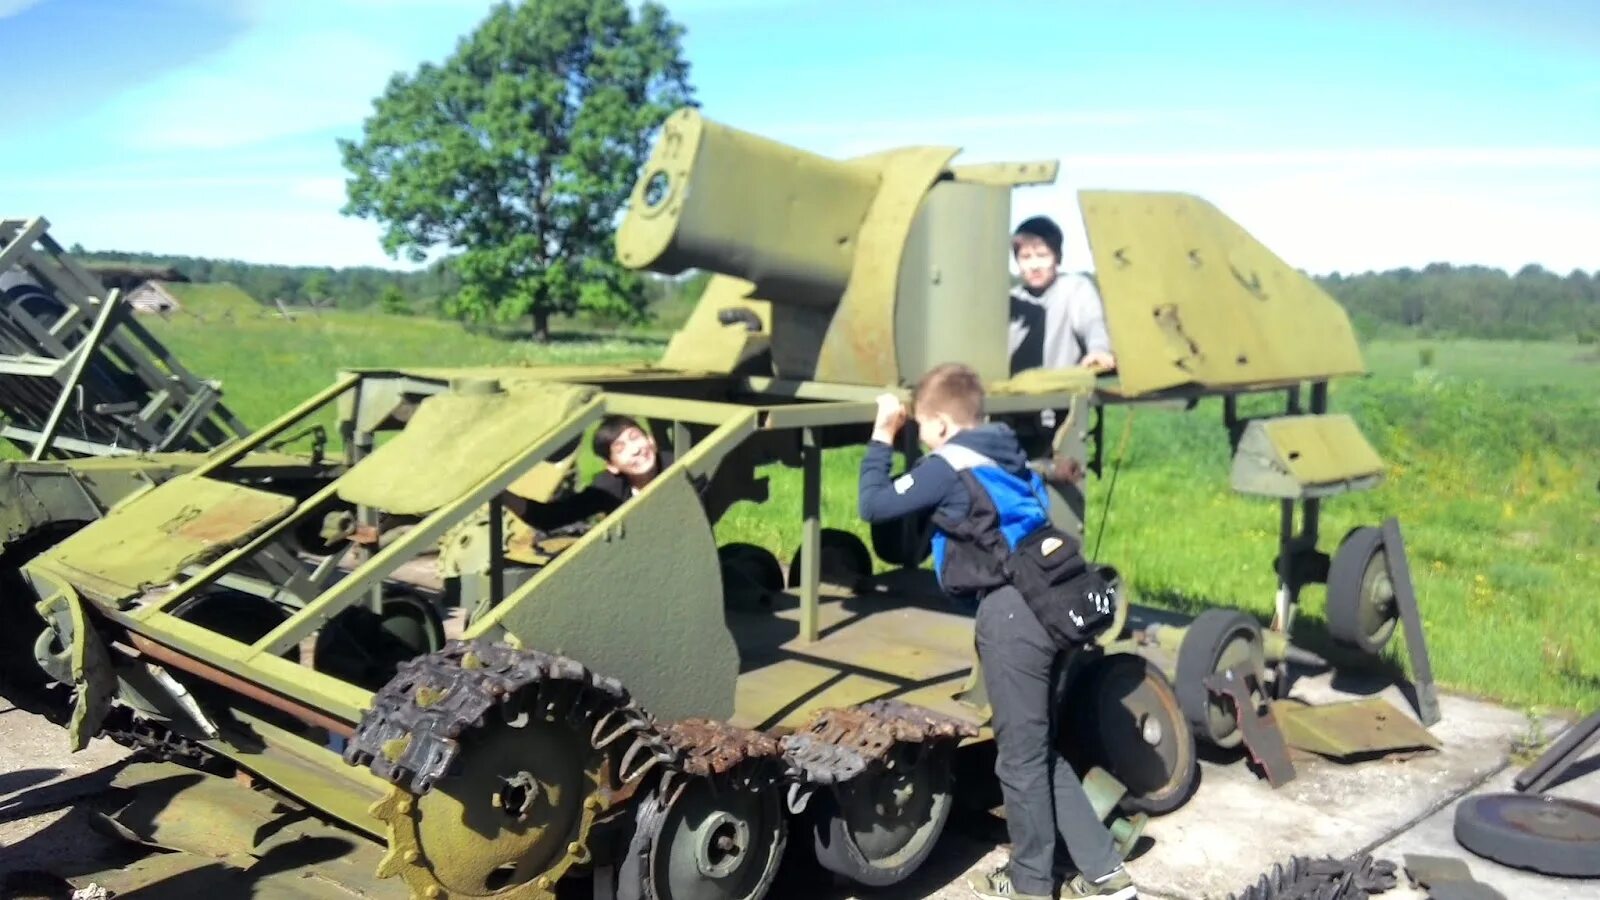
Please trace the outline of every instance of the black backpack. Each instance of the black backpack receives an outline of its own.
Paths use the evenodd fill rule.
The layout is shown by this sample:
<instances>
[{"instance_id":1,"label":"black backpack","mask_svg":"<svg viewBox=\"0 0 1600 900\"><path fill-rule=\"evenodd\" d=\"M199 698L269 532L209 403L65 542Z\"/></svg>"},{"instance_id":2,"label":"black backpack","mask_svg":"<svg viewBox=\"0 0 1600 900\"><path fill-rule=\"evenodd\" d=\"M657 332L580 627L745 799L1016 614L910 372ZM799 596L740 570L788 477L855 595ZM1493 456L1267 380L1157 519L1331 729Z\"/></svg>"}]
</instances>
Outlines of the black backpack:
<instances>
[{"instance_id":1,"label":"black backpack","mask_svg":"<svg viewBox=\"0 0 1600 900\"><path fill-rule=\"evenodd\" d=\"M935 559L942 586L951 591L982 590L1008 583L1015 587L1058 648L1067 649L1090 643L1114 624L1117 602L1114 568L1091 564L1081 555L1081 541L1049 523L1043 480L1031 470L1027 482L997 466L985 465L957 470L971 497L971 508L965 521L955 522L936 514L935 521L946 541L935 541ZM996 507L996 492L1007 506L1004 514Z\"/></svg>"}]
</instances>

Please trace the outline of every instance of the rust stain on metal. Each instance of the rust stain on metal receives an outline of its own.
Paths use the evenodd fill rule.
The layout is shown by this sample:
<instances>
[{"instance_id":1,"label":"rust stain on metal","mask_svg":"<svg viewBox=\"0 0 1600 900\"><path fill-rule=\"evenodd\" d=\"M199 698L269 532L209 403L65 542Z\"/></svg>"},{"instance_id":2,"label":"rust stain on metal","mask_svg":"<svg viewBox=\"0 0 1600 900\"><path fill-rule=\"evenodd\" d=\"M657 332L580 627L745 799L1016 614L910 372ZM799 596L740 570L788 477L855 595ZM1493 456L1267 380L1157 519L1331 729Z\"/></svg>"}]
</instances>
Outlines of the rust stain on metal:
<instances>
[{"instance_id":1,"label":"rust stain on metal","mask_svg":"<svg viewBox=\"0 0 1600 900\"><path fill-rule=\"evenodd\" d=\"M129 632L130 641L143 654L262 703L310 724L346 738L353 737L355 730L352 725L330 717L207 664L157 643L138 633Z\"/></svg>"}]
</instances>

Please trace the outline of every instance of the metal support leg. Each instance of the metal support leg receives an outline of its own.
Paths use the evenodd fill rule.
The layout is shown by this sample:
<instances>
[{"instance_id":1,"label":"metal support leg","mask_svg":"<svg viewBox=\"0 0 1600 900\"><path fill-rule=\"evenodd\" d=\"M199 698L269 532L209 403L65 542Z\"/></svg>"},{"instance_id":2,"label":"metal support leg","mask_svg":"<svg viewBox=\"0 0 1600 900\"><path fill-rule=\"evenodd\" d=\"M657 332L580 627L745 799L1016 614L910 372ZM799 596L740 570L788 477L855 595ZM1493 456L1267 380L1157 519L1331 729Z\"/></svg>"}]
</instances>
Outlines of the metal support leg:
<instances>
[{"instance_id":1,"label":"metal support leg","mask_svg":"<svg viewBox=\"0 0 1600 900\"><path fill-rule=\"evenodd\" d=\"M821 462L822 451L811 428L802 431L802 471L803 481L802 504L803 524L800 563L802 568L801 587L801 612L800 635L802 642L815 642L819 635L820 571L821 530L820 517Z\"/></svg>"},{"instance_id":2,"label":"metal support leg","mask_svg":"<svg viewBox=\"0 0 1600 900\"><path fill-rule=\"evenodd\" d=\"M1383 522L1382 533L1388 569L1405 632L1406 642L1412 663L1418 715L1423 725L1431 726L1440 720L1440 711L1419 609L1397 518L1391 517Z\"/></svg>"},{"instance_id":3,"label":"metal support leg","mask_svg":"<svg viewBox=\"0 0 1600 900\"><path fill-rule=\"evenodd\" d=\"M497 496L488 503L488 554L489 602L492 608L499 606L505 595L505 581L504 576L505 564L504 549L503 506Z\"/></svg>"},{"instance_id":4,"label":"metal support leg","mask_svg":"<svg viewBox=\"0 0 1600 900\"><path fill-rule=\"evenodd\" d=\"M1514 786L1518 792L1542 793L1574 763L1580 758L1586 746L1600 738L1600 712L1596 712L1584 721L1569 728L1567 732L1533 763L1515 777Z\"/></svg>"}]
</instances>

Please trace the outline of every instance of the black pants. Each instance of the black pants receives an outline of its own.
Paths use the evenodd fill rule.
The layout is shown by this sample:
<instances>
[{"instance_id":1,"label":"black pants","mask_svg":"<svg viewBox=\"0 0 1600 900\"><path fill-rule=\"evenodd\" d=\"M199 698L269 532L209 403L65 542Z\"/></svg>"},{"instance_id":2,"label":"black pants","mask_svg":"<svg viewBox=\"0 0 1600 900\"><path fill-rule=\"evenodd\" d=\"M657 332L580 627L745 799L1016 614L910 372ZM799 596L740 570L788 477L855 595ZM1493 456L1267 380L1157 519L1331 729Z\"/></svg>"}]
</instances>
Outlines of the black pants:
<instances>
[{"instance_id":1,"label":"black pants","mask_svg":"<svg viewBox=\"0 0 1600 900\"><path fill-rule=\"evenodd\" d=\"M976 614L976 645L992 715L998 755L996 774L1001 785L1012 848L1009 874L1018 893L1052 895L1056 842L1059 835L1077 869L1090 879L1104 876L1120 865L1110 833L1095 813L1079 778L1055 748L1057 713L1062 694L1063 657L1015 588L1007 586L985 596Z\"/></svg>"}]
</instances>

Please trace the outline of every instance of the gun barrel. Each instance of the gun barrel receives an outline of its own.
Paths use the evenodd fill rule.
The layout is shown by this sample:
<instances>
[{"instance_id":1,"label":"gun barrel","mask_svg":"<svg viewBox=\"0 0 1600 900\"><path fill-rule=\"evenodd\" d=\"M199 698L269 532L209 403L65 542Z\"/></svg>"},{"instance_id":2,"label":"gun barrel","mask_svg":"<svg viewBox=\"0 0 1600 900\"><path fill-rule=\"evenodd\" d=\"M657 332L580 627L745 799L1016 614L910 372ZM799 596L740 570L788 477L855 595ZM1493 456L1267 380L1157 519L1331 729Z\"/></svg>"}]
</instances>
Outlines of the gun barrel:
<instances>
[{"instance_id":1,"label":"gun barrel","mask_svg":"<svg viewBox=\"0 0 1600 900\"><path fill-rule=\"evenodd\" d=\"M878 175L867 167L836 161L705 119L694 109L680 109L669 117L634 189L628 213L617 234L617 255L625 266L668 274L698 268L751 281L763 300L825 308L836 306L850 277L858 230L877 189Z\"/></svg>"}]
</instances>

